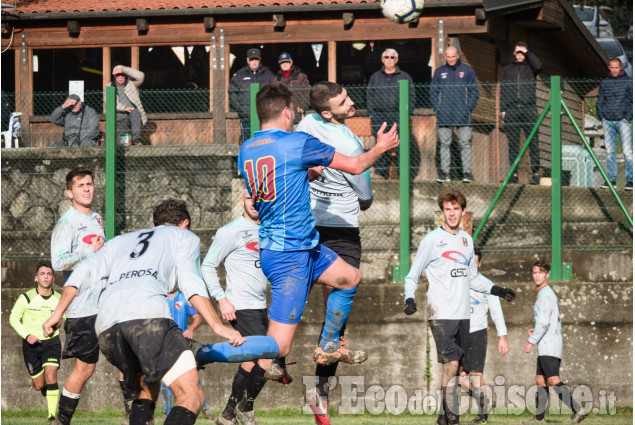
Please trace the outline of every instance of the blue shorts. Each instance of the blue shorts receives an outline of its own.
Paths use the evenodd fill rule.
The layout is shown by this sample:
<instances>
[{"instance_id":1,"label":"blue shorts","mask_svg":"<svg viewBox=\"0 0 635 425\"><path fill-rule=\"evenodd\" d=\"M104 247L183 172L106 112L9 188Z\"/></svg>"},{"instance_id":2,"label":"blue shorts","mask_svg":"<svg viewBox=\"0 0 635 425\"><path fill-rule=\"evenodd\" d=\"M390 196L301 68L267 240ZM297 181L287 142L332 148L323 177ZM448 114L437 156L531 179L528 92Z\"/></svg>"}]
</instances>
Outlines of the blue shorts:
<instances>
[{"instance_id":1,"label":"blue shorts","mask_svg":"<svg viewBox=\"0 0 635 425\"><path fill-rule=\"evenodd\" d=\"M271 283L271 302L269 312L269 318L277 322L285 324L295 324L300 321L308 296L312 282L316 281L319 277L338 257L331 249L319 244L310 250L302 251L279 252L261 248L260 254L261 266L265 275Z\"/></svg>"}]
</instances>

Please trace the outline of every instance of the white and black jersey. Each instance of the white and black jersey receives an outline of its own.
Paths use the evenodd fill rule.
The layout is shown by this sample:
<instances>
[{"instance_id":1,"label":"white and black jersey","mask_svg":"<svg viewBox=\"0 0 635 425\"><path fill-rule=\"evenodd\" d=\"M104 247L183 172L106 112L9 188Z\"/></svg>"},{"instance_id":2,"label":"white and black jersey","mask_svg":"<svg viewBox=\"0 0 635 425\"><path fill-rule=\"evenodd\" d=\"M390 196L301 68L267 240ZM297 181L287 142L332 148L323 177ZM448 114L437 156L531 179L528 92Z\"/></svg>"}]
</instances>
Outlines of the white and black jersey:
<instances>
[{"instance_id":1,"label":"white and black jersey","mask_svg":"<svg viewBox=\"0 0 635 425\"><path fill-rule=\"evenodd\" d=\"M212 296L217 300L226 297L236 310L251 309L266 309L266 288L267 280L260 266L259 233L260 226L241 216L218 230L201 267L203 278ZM226 272L226 288L224 291L220 284L217 269L223 260Z\"/></svg>"},{"instance_id":2,"label":"white and black jersey","mask_svg":"<svg viewBox=\"0 0 635 425\"><path fill-rule=\"evenodd\" d=\"M193 233L175 226L160 226L150 229L145 229L118 236L105 244L99 251L79 264L64 285L78 288L78 295L87 290L99 289L98 315L95 329L98 334L118 323L139 319L172 318L166 298L168 293L172 291L178 282L179 289L188 300L194 295L207 296L207 291L200 272L200 239Z\"/></svg>"},{"instance_id":3,"label":"white and black jersey","mask_svg":"<svg viewBox=\"0 0 635 425\"><path fill-rule=\"evenodd\" d=\"M405 280L405 299L414 298L420 276L425 269L428 281L427 304L428 320L462 320L470 318L469 301L469 289L489 293L492 286L491 282L476 279L478 273L474 257L474 248L471 236L461 229L455 234L449 233L440 226L426 235L422 240L418 248L415 260Z\"/></svg>"},{"instance_id":4,"label":"white and black jersey","mask_svg":"<svg viewBox=\"0 0 635 425\"><path fill-rule=\"evenodd\" d=\"M496 327L498 336L507 336L507 330L499 297L470 289L470 333L488 328L488 311ZM494 285L492 281L479 273L476 279L484 281L487 285L492 286Z\"/></svg>"},{"instance_id":5,"label":"white and black jersey","mask_svg":"<svg viewBox=\"0 0 635 425\"><path fill-rule=\"evenodd\" d=\"M550 356L562 359L562 349L563 345L561 324L558 300L556 295L550 286L548 285L539 290L534 307L534 314L535 324L533 333L530 335L528 341L538 347L538 356Z\"/></svg>"},{"instance_id":6,"label":"white and black jersey","mask_svg":"<svg viewBox=\"0 0 635 425\"><path fill-rule=\"evenodd\" d=\"M358 228L360 207L367 208L372 204L373 198L370 179L370 173L367 171L359 175L352 175L335 169L325 168L320 176L310 183L311 206L316 222L316 226L333 227L349 227ZM315 137L324 143L334 147L337 153L348 156L357 156L364 153L363 144L355 134L344 124L338 125L326 122L319 114L314 113L307 116L298 124L296 130L305 132Z\"/></svg>"},{"instance_id":7,"label":"white and black jersey","mask_svg":"<svg viewBox=\"0 0 635 425\"><path fill-rule=\"evenodd\" d=\"M55 271L62 271L66 281L77 264L95 253L92 244L93 238L99 236L105 238L101 216L92 210L89 216L70 207L57 223L53 231L51 241L51 263ZM87 291L75 298L66 311L66 318L80 318L95 315L97 311L96 300L91 292Z\"/></svg>"}]
</instances>

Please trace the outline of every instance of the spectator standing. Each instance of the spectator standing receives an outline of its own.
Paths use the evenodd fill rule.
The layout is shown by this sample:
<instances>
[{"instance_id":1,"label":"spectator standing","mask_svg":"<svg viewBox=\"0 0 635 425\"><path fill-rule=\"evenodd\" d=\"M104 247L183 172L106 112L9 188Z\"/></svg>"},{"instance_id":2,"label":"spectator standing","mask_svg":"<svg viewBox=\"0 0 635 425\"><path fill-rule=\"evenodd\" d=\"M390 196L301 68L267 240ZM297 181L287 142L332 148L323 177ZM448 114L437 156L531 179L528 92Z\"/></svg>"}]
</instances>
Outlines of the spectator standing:
<instances>
[{"instance_id":1,"label":"spectator standing","mask_svg":"<svg viewBox=\"0 0 635 425\"><path fill-rule=\"evenodd\" d=\"M520 42L515 45L513 54L515 58L514 62L504 68L501 76L500 95L501 114L508 140L509 164L513 164L519 152L520 132L522 129L527 137L535 125L537 117L536 110L536 76L541 72L543 67L541 62L536 55L529 51L526 43ZM532 175L530 184L538 186L540 179L540 162L539 143L536 135L529 145ZM517 169L509 183L518 183Z\"/></svg>"},{"instance_id":2,"label":"spectator standing","mask_svg":"<svg viewBox=\"0 0 635 425\"><path fill-rule=\"evenodd\" d=\"M261 60L261 51L256 48L252 48L247 51L247 65L239 69L232 77L230 81L229 94L229 100L232 107L238 114L241 125L241 143L245 140L251 137L250 118L250 86L252 83L269 84L277 77L268 67L262 65Z\"/></svg>"},{"instance_id":3,"label":"spectator standing","mask_svg":"<svg viewBox=\"0 0 635 425\"><path fill-rule=\"evenodd\" d=\"M626 190L633 190L633 166L632 133L631 123L633 116L632 78L627 75L622 68L622 64L620 58L612 58L609 63L609 75L601 82L596 106L598 117L601 121L603 126L605 147L607 151L607 173L612 185L616 186L617 173L616 148L616 133L620 134L620 141L625 161ZM607 183L602 183L601 188L608 188Z\"/></svg>"},{"instance_id":4,"label":"spectator standing","mask_svg":"<svg viewBox=\"0 0 635 425\"><path fill-rule=\"evenodd\" d=\"M291 55L287 52L283 52L279 56L278 60L280 68L274 81L287 86L291 90L293 103L296 108L296 124L303 117L309 106L309 100L310 84L307 76L298 66L294 65Z\"/></svg>"},{"instance_id":5,"label":"spectator standing","mask_svg":"<svg viewBox=\"0 0 635 425\"><path fill-rule=\"evenodd\" d=\"M129 131L131 132L132 144L137 145L148 144L141 137L141 132L142 128L147 122L147 116L140 98L139 89L145 79L145 74L139 70L121 65L113 67L113 79L109 86L114 86L117 90L117 136L119 137Z\"/></svg>"},{"instance_id":6,"label":"spectator standing","mask_svg":"<svg viewBox=\"0 0 635 425\"><path fill-rule=\"evenodd\" d=\"M63 142L56 142L52 146L97 146L96 140L99 138L99 118L96 111L92 107L85 105L77 94L71 94L62 105L55 108L50 117L50 122L64 127Z\"/></svg>"},{"instance_id":7,"label":"spectator standing","mask_svg":"<svg viewBox=\"0 0 635 425\"><path fill-rule=\"evenodd\" d=\"M415 106L415 93L412 78L407 72L403 71L397 66L398 60L398 53L395 49L389 48L382 53L382 68L371 75L367 88L367 108L371 118L372 134L376 134L384 122L388 123L386 130L394 123L399 124L399 81L408 79L410 89L409 108L412 113ZM398 147L393 151L387 152L375 163L375 174L388 179L389 168L392 157L398 158L399 149Z\"/></svg>"},{"instance_id":8,"label":"spectator standing","mask_svg":"<svg viewBox=\"0 0 635 425\"><path fill-rule=\"evenodd\" d=\"M47 399L49 423L55 419L59 394L59 389L57 381L57 374L60 365L61 351L61 345L58 328L50 337L43 336L42 325L58 305L61 294L53 289L55 278L50 262L44 261L37 264L35 277L36 287L20 295L11 310L9 322L14 329L22 339L22 348L25 363L35 389L41 392Z\"/></svg>"},{"instance_id":9,"label":"spectator standing","mask_svg":"<svg viewBox=\"0 0 635 425\"><path fill-rule=\"evenodd\" d=\"M450 181L450 146L452 139L453 128L456 128L461 149L463 183L470 183L473 179L471 169L471 149L472 127L471 112L476 105L479 98L479 89L474 70L468 65L461 62L458 51L455 47L448 47L445 52L446 63L435 70L430 89L430 97L432 106L437 116L437 128L439 140L441 167L436 180L441 183Z\"/></svg>"}]
</instances>

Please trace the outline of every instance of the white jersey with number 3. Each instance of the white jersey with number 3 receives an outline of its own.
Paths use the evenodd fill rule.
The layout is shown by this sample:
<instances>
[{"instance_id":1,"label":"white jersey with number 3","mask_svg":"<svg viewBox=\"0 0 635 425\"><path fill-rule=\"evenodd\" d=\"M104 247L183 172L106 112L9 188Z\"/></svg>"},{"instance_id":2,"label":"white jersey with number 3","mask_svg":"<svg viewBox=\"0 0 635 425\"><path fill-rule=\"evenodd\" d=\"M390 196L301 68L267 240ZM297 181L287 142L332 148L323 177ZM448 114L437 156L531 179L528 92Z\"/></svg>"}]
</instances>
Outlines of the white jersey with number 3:
<instances>
[{"instance_id":1,"label":"white jersey with number 3","mask_svg":"<svg viewBox=\"0 0 635 425\"><path fill-rule=\"evenodd\" d=\"M151 229L144 229L119 236L106 243L99 251L79 264L64 285L78 288L78 295L84 291L96 289L100 290L96 328L98 334L121 322L141 319L172 318L166 299L167 295L177 284L187 299L196 294L207 298L207 291L200 272L200 240L194 233L174 226L159 226Z\"/></svg>"}]
</instances>

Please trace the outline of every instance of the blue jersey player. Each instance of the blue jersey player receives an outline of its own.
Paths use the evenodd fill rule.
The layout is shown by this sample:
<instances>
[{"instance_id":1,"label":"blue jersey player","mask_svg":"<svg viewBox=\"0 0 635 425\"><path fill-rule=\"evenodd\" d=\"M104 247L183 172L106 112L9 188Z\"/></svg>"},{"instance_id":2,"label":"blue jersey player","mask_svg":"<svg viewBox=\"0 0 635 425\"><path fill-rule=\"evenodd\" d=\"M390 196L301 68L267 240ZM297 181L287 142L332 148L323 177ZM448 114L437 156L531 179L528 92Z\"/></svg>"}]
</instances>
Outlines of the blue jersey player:
<instances>
[{"instance_id":1,"label":"blue jersey player","mask_svg":"<svg viewBox=\"0 0 635 425\"><path fill-rule=\"evenodd\" d=\"M295 117L290 92L285 86L271 85L262 88L256 97L257 111L263 129L242 144L238 160L238 168L243 176L260 218L260 256L262 269L271 283L272 290L268 333L277 343L281 357L289 353L295 332L302 315L311 285L314 281L334 288L328 299L326 322L319 344L314 353L314 360L320 364L329 364L337 362L360 363L366 359L366 353L342 347L339 338L342 325L346 322L361 275L359 271L342 260L334 252L318 243L319 237L311 211L309 188L309 177L316 177L325 166L352 174L362 174L385 152L398 146L399 141L395 125L386 133L380 131L376 146L359 156L349 157L335 152L334 148L303 132L290 133ZM337 106L345 107L348 97L346 90L337 95ZM258 365L266 370L270 367L271 360L261 359Z\"/></svg>"}]
</instances>

